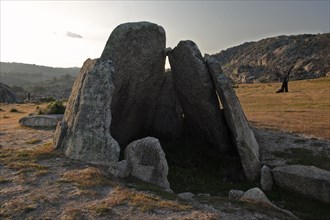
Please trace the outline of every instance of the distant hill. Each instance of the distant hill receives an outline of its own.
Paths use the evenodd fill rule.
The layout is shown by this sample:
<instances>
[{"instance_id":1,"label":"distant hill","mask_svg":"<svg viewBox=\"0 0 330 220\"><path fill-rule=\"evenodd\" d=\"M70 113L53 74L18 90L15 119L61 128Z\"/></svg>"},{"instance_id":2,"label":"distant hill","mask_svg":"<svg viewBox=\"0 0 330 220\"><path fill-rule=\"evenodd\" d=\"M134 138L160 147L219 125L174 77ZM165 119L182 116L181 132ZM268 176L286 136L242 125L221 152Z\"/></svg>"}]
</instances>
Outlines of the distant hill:
<instances>
[{"instance_id":1,"label":"distant hill","mask_svg":"<svg viewBox=\"0 0 330 220\"><path fill-rule=\"evenodd\" d=\"M330 74L330 33L313 35L309 34L289 36L281 36L264 39L256 42L249 42L222 51L215 55L220 62L224 73L236 83L271 82L275 82L280 81L287 72L291 66L295 66L289 78L292 80L307 79L322 77Z\"/></svg>"},{"instance_id":2,"label":"distant hill","mask_svg":"<svg viewBox=\"0 0 330 220\"><path fill-rule=\"evenodd\" d=\"M41 82L47 80L49 80L55 77L60 77L65 75L69 75L75 77L79 71L79 68L75 67L69 68L58 68L43 66L32 64L14 63L0 62L0 81L11 86L19 86L25 88L30 86L35 83Z\"/></svg>"},{"instance_id":3,"label":"distant hill","mask_svg":"<svg viewBox=\"0 0 330 220\"><path fill-rule=\"evenodd\" d=\"M69 97L75 78L79 71L79 68L75 67L69 68L58 68L43 66L36 65L32 64L12 63L0 62L0 82L9 85L17 97L18 101L22 101L26 99L29 92L31 96L31 100L38 100L50 97L57 99L66 99Z\"/></svg>"}]
</instances>

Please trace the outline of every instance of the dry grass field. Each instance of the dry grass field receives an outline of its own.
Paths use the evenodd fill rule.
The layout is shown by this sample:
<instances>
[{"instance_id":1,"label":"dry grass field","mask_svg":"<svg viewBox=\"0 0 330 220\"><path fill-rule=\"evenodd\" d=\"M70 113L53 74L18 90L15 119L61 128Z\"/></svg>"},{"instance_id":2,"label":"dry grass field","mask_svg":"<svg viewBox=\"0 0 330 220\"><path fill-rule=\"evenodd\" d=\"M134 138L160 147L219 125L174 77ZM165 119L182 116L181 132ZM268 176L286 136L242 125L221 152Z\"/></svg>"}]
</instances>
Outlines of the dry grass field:
<instances>
[{"instance_id":1,"label":"dry grass field","mask_svg":"<svg viewBox=\"0 0 330 220\"><path fill-rule=\"evenodd\" d=\"M235 203L222 196L198 197L199 205L183 202L174 195L135 180L119 180L109 175L106 168L68 159L61 153L54 150L51 143L54 130L33 129L20 126L18 122L19 118L34 112L37 104L0 104L0 219L133 219L216 219L220 218L229 219L253 219L257 216L261 219L289 219L286 215L275 210L255 205L247 205L243 203ZM294 159L288 150L296 150L292 153L297 156L297 150L304 150L304 155L298 158L300 163L314 166L315 158L329 168L329 164L321 161L328 161L329 140L310 138L305 139L299 136L278 132L273 130L282 130L297 133L301 133L327 139L330 139L330 78L289 82L289 93L276 94L275 92L281 85L277 83L271 84L257 84L241 85L236 91L248 119L256 129L261 146L276 146L275 153ZM307 219L317 213L321 219L329 214L326 210L326 205L313 202L301 207L283 206L295 210L307 210ZM262 147L263 159L269 162L273 155L269 153L265 153ZM311 213L304 207L310 207L314 204L315 213ZM298 197L289 204L299 204L302 199ZM277 205L281 205L282 198L277 198ZM275 192L272 198L278 197L279 193ZM46 107L44 103L38 107ZM258 129L262 127L271 129ZM209 203L214 207L210 209Z\"/></svg>"},{"instance_id":2,"label":"dry grass field","mask_svg":"<svg viewBox=\"0 0 330 220\"><path fill-rule=\"evenodd\" d=\"M247 117L253 126L287 131L295 133L300 133L310 135L321 138L330 139L330 77L310 80L295 81L289 82L289 93L274 93L281 87L281 83L261 84L245 84L241 85L235 90Z\"/></svg>"}]
</instances>

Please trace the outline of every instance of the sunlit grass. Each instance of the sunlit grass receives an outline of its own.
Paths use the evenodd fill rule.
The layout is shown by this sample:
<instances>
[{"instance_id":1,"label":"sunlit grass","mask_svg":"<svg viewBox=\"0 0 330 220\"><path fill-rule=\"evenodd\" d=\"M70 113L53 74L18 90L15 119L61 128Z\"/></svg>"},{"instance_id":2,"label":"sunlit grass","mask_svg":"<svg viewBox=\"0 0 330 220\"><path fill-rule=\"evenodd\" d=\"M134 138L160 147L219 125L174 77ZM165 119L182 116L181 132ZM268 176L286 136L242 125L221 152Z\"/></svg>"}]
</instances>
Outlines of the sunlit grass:
<instances>
[{"instance_id":1,"label":"sunlit grass","mask_svg":"<svg viewBox=\"0 0 330 220\"><path fill-rule=\"evenodd\" d=\"M289 93L274 93L281 85L280 83L256 84L245 84L239 85L239 88L235 89L245 113L249 121L256 126L275 129L284 130L292 132L308 134L318 137L330 139L330 77L317 79L296 81L289 82Z\"/></svg>"}]
</instances>

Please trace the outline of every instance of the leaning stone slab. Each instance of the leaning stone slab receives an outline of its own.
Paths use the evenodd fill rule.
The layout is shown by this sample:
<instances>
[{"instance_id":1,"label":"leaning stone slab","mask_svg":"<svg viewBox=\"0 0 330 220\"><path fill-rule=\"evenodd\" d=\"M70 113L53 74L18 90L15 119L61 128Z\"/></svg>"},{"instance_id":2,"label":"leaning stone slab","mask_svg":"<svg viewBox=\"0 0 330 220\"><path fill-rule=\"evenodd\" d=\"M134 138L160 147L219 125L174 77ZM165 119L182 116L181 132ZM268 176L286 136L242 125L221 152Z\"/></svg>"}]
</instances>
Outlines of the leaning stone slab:
<instances>
[{"instance_id":1,"label":"leaning stone slab","mask_svg":"<svg viewBox=\"0 0 330 220\"><path fill-rule=\"evenodd\" d=\"M169 52L169 60L173 76L174 86L183 110L185 127L191 134L193 136L207 141L220 150L227 151L233 147L229 138L229 131L223 115L220 110L220 106L211 77L207 65L200 52L197 46L194 42L188 40L186 41L180 41L178 45L173 50Z\"/></svg>"},{"instance_id":2,"label":"leaning stone slab","mask_svg":"<svg viewBox=\"0 0 330 220\"><path fill-rule=\"evenodd\" d=\"M165 154L161 147L159 140L155 138L151 137L147 137L142 139L134 141L128 145L125 151L125 160L127 160L131 169L130 175L147 182L155 184L161 187L167 189L171 187L167 179L168 171L168 165L165 156Z\"/></svg>"},{"instance_id":3,"label":"leaning stone slab","mask_svg":"<svg viewBox=\"0 0 330 220\"><path fill-rule=\"evenodd\" d=\"M313 166L293 165L287 166L277 167L272 170L273 177L275 184L281 187L313 198L322 201L330 203L330 171L324 170Z\"/></svg>"},{"instance_id":4,"label":"leaning stone slab","mask_svg":"<svg viewBox=\"0 0 330 220\"><path fill-rule=\"evenodd\" d=\"M233 137L234 142L238 150L245 173L248 179L252 181L257 179L260 174L259 147L253 132L250 127L248 122L242 109L239 101L228 79L222 72L220 64L214 57L210 56L207 61L209 68L214 80L215 87L219 96L224 109L225 117Z\"/></svg>"},{"instance_id":5,"label":"leaning stone slab","mask_svg":"<svg viewBox=\"0 0 330 220\"><path fill-rule=\"evenodd\" d=\"M20 125L27 126L27 127L44 128L55 128L59 120L55 117L50 115L32 115L30 116L22 117L19 121Z\"/></svg>"},{"instance_id":6,"label":"leaning stone slab","mask_svg":"<svg viewBox=\"0 0 330 220\"><path fill-rule=\"evenodd\" d=\"M84 64L79 73L73 87L65 112L63 123L59 123L55 132L54 141L54 145L56 148L64 151L66 156L75 159L85 161L90 163L111 166L118 162L120 149L118 143L112 137L110 133L111 115L110 104L111 106L111 99L114 88L112 77L114 71L110 60L103 61L87 59Z\"/></svg>"}]
</instances>

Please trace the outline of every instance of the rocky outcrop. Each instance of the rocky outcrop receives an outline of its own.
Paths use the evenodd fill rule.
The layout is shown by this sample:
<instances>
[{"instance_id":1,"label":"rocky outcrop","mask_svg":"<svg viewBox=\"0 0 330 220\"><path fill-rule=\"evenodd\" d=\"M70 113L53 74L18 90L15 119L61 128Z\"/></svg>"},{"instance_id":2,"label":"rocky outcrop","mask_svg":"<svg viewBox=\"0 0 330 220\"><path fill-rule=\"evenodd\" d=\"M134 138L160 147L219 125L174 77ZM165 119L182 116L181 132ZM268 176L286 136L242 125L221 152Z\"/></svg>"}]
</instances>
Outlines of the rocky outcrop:
<instances>
[{"instance_id":1,"label":"rocky outcrop","mask_svg":"<svg viewBox=\"0 0 330 220\"><path fill-rule=\"evenodd\" d=\"M216 90L220 98L223 107L226 120L231 132L233 138L233 142L236 146L238 150L245 173L248 179L252 181L256 179L260 174L260 167L261 169L259 158L259 146L251 129L239 102L234 90L232 88L231 84L227 78L222 72L220 64L213 56L210 56L207 61L210 71L213 77Z\"/></svg>"},{"instance_id":2,"label":"rocky outcrop","mask_svg":"<svg viewBox=\"0 0 330 220\"><path fill-rule=\"evenodd\" d=\"M326 76L327 73L330 73L329 55L330 49L330 33L311 35L310 34L287 36L279 36L265 39L255 42L248 42L222 51L215 55L217 60L221 63L225 75L235 82L240 83L265 82L277 82L282 80L291 66L295 66L289 78L292 80L316 78Z\"/></svg>"},{"instance_id":3,"label":"rocky outcrop","mask_svg":"<svg viewBox=\"0 0 330 220\"><path fill-rule=\"evenodd\" d=\"M114 88L112 79L113 69L111 61L92 60L88 59L84 64L80 72L77 77L68 102L64 117L64 123L58 125L55 132L54 143L55 147L64 151L67 156L73 159L81 160L95 164L108 165L112 165L118 161L120 148L117 142L112 137L110 132L111 116L111 99Z\"/></svg>"},{"instance_id":4,"label":"rocky outcrop","mask_svg":"<svg viewBox=\"0 0 330 220\"><path fill-rule=\"evenodd\" d=\"M326 202L330 202L330 172L313 166L293 165L278 167L272 169L273 178L275 184L281 187L313 198L322 201Z\"/></svg>"},{"instance_id":5,"label":"rocky outcrop","mask_svg":"<svg viewBox=\"0 0 330 220\"><path fill-rule=\"evenodd\" d=\"M0 83L0 103L15 103L16 101L17 100L15 95L9 86L3 83Z\"/></svg>"},{"instance_id":6,"label":"rocky outcrop","mask_svg":"<svg viewBox=\"0 0 330 220\"><path fill-rule=\"evenodd\" d=\"M272 188L273 184L273 180L272 176L271 171L268 166L264 165L261 170L261 176L260 181L261 189L264 191L270 191Z\"/></svg>"},{"instance_id":7,"label":"rocky outcrop","mask_svg":"<svg viewBox=\"0 0 330 220\"><path fill-rule=\"evenodd\" d=\"M155 184L161 187L167 189L171 187L167 179L168 167L164 152L162 149L158 139L151 137L147 137L133 142L128 145L125 151L125 160L129 163L130 169L131 167L130 175L147 182Z\"/></svg>"},{"instance_id":8,"label":"rocky outcrop","mask_svg":"<svg viewBox=\"0 0 330 220\"><path fill-rule=\"evenodd\" d=\"M173 50L169 52L169 61L172 69L174 86L184 113L184 117L185 129L190 131L192 136L200 138L210 142L214 146L223 151L231 149L232 145L229 139L229 132L223 115L220 110L220 106L211 77L206 64L196 44L191 41L181 41Z\"/></svg>"},{"instance_id":9,"label":"rocky outcrop","mask_svg":"<svg viewBox=\"0 0 330 220\"><path fill-rule=\"evenodd\" d=\"M165 74L165 56L163 52L165 48L166 39L164 29L160 26L147 22L138 22L136 23L127 23L119 25L111 34L105 47L100 59L105 60L109 59L113 61L114 68L115 72L113 76L115 89L113 95L111 106L112 119L111 128L111 133L118 142L123 147L132 141L148 135L159 136L178 136L181 129L180 121L182 116L178 114L176 98L172 88L170 77ZM166 91L169 97L164 97ZM166 115L161 114L166 111Z\"/></svg>"},{"instance_id":10,"label":"rocky outcrop","mask_svg":"<svg viewBox=\"0 0 330 220\"><path fill-rule=\"evenodd\" d=\"M19 124L24 126L38 128L54 128L56 127L58 122L59 122L59 119L51 115L33 115L29 116L23 117L19 119Z\"/></svg>"}]
</instances>

